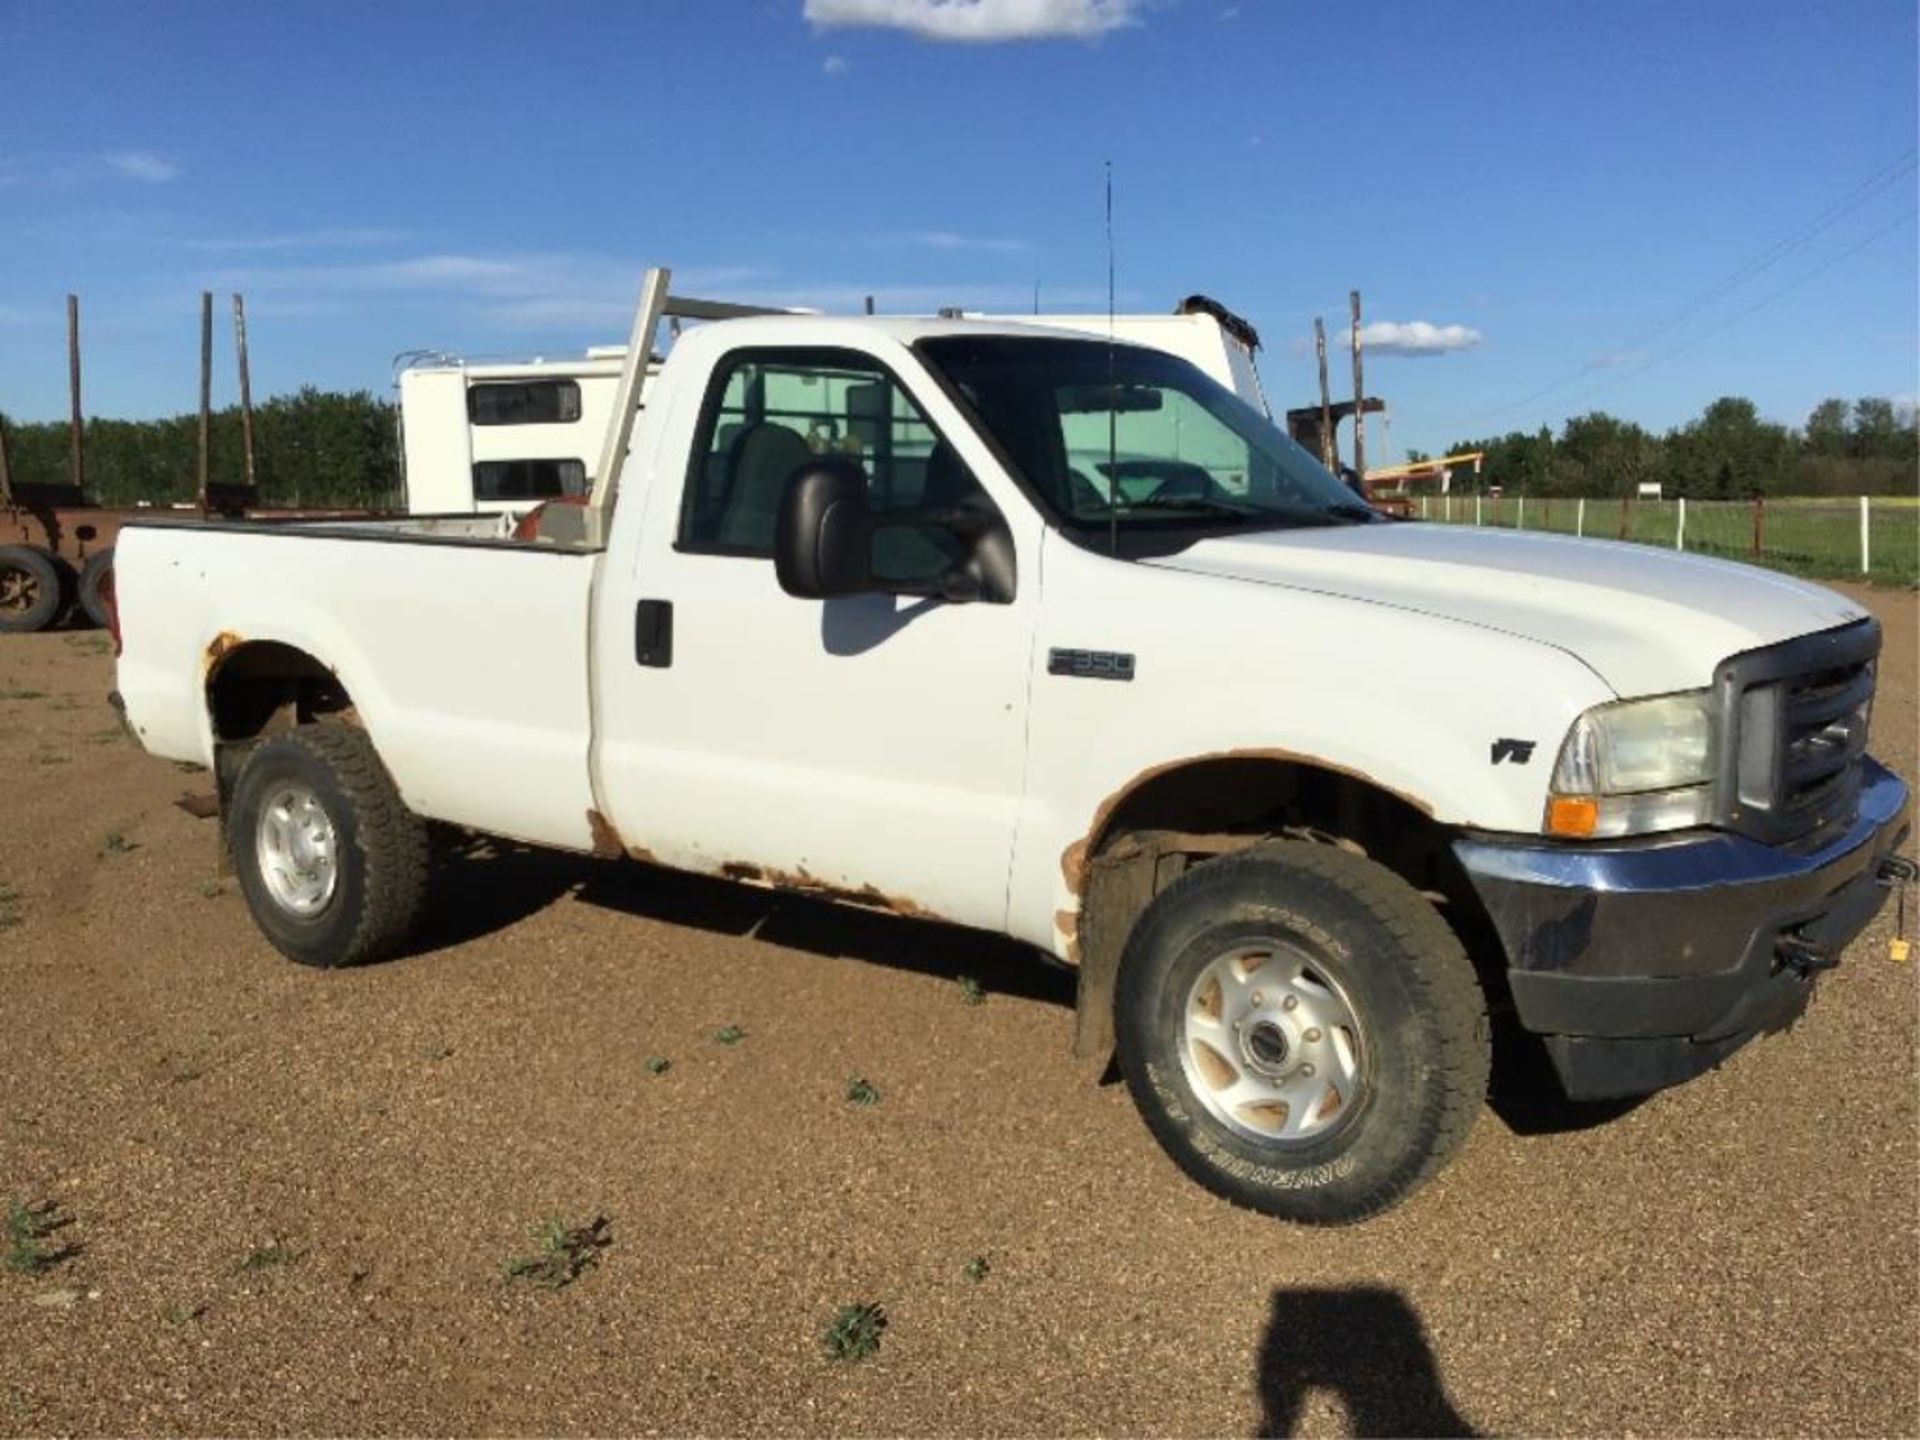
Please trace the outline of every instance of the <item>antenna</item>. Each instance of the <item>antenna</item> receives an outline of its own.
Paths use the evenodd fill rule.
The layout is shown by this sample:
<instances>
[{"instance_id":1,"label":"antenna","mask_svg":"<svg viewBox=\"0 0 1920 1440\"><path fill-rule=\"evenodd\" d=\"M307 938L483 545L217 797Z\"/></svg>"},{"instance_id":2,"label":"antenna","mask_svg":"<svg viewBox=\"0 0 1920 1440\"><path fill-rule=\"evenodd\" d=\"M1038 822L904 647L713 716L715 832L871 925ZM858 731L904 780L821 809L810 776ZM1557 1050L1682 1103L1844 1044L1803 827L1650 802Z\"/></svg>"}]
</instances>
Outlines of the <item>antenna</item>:
<instances>
[{"instance_id":1,"label":"antenna","mask_svg":"<svg viewBox=\"0 0 1920 1440\"><path fill-rule=\"evenodd\" d=\"M1107 473L1108 489L1110 556L1117 556L1119 486L1117 460L1117 396L1115 334L1115 267L1113 229L1112 165L1110 159L1105 162L1105 234L1107 251L1108 317L1109 461Z\"/></svg>"}]
</instances>

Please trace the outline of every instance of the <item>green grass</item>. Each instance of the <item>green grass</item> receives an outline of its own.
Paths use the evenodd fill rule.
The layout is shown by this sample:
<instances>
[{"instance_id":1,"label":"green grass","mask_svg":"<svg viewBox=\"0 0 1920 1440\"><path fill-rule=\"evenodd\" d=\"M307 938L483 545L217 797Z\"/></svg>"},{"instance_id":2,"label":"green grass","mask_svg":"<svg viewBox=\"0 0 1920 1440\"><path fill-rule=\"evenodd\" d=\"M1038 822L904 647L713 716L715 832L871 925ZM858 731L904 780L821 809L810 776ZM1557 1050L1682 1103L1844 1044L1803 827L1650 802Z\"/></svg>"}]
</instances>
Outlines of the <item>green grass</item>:
<instances>
[{"instance_id":1,"label":"green grass","mask_svg":"<svg viewBox=\"0 0 1920 1440\"><path fill-rule=\"evenodd\" d=\"M988 1261L983 1256L975 1256L968 1261L963 1268L963 1272L967 1279L975 1283L983 1282L990 1272L991 1267Z\"/></svg>"},{"instance_id":2,"label":"green grass","mask_svg":"<svg viewBox=\"0 0 1920 1440\"><path fill-rule=\"evenodd\" d=\"M747 1033L740 1025L728 1024L713 1031L711 1037L716 1043L726 1046L732 1046L740 1043L747 1037Z\"/></svg>"},{"instance_id":3,"label":"green grass","mask_svg":"<svg viewBox=\"0 0 1920 1440\"><path fill-rule=\"evenodd\" d=\"M4 1244L0 1248L0 1263L15 1273L38 1274L52 1268L76 1253L76 1246L52 1242L51 1237L70 1222L56 1202L27 1202L15 1199L8 1202L4 1222Z\"/></svg>"},{"instance_id":4,"label":"green grass","mask_svg":"<svg viewBox=\"0 0 1920 1440\"><path fill-rule=\"evenodd\" d=\"M537 1246L533 1253L509 1259L503 1268L507 1283L527 1283L539 1288L557 1290L571 1285L598 1262L599 1252L611 1244L610 1221L605 1215L599 1215L583 1225L569 1226L557 1216L550 1216L529 1231Z\"/></svg>"},{"instance_id":5,"label":"green grass","mask_svg":"<svg viewBox=\"0 0 1920 1440\"><path fill-rule=\"evenodd\" d=\"M129 840L119 831L111 831L103 838L101 854L127 854L138 848L137 843Z\"/></svg>"},{"instance_id":6,"label":"green grass","mask_svg":"<svg viewBox=\"0 0 1920 1440\"><path fill-rule=\"evenodd\" d=\"M278 1239L273 1239L267 1244L250 1250L235 1267L237 1272L244 1275L252 1275L290 1265L301 1258L303 1252L294 1249Z\"/></svg>"},{"instance_id":7,"label":"green grass","mask_svg":"<svg viewBox=\"0 0 1920 1440\"><path fill-rule=\"evenodd\" d=\"M0 884L0 931L11 929L23 923L21 896L5 884Z\"/></svg>"},{"instance_id":8,"label":"green grass","mask_svg":"<svg viewBox=\"0 0 1920 1440\"><path fill-rule=\"evenodd\" d=\"M977 1006L983 1004L986 998L986 991L978 979L969 975L959 976L957 983L960 989L964 1003L970 1006Z\"/></svg>"},{"instance_id":9,"label":"green grass","mask_svg":"<svg viewBox=\"0 0 1920 1440\"><path fill-rule=\"evenodd\" d=\"M878 1104L881 1098L879 1090L863 1077L857 1075L849 1078L845 1093L846 1100L855 1106L870 1107Z\"/></svg>"},{"instance_id":10,"label":"green grass","mask_svg":"<svg viewBox=\"0 0 1920 1440\"><path fill-rule=\"evenodd\" d=\"M23 688L0 689L0 701L33 701L46 698L45 692Z\"/></svg>"},{"instance_id":11,"label":"green grass","mask_svg":"<svg viewBox=\"0 0 1920 1440\"><path fill-rule=\"evenodd\" d=\"M1869 570L1862 572L1858 500L1787 497L1764 502L1758 550L1755 546L1754 507L1750 501L1688 501L1684 548L1689 552L1736 560L1814 578L1864 580L1878 584L1909 587L1920 585L1920 505L1902 496L1869 499ZM1619 498L1588 499L1585 505L1583 530L1580 506L1576 500L1528 498L1523 507L1516 497L1481 500L1481 525L1491 528L1517 528L1674 547L1679 530L1677 501L1634 500L1623 512ZM1451 510L1453 523L1473 524L1473 496L1454 495ZM1427 518L1443 520L1447 510L1437 497L1427 497Z\"/></svg>"},{"instance_id":12,"label":"green grass","mask_svg":"<svg viewBox=\"0 0 1920 1440\"><path fill-rule=\"evenodd\" d=\"M644 1065L648 1072L653 1075L661 1075L667 1072L671 1067L672 1061L664 1056L654 1055L646 1058Z\"/></svg>"},{"instance_id":13,"label":"green grass","mask_svg":"<svg viewBox=\"0 0 1920 1440\"><path fill-rule=\"evenodd\" d=\"M882 1306L876 1303L855 1303L840 1307L822 1335L823 1348L829 1357L837 1361L854 1362L868 1358L878 1351L888 1320Z\"/></svg>"}]
</instances>

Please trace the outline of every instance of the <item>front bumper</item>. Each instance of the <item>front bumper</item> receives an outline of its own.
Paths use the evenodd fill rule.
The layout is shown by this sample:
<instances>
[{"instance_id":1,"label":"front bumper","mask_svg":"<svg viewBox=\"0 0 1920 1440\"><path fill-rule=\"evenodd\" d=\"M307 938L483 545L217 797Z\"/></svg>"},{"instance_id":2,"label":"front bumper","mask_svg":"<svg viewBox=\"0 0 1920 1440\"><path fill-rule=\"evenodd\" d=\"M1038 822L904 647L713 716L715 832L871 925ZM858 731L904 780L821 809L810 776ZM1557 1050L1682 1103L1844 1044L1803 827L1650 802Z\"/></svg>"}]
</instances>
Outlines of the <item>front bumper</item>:
<instances>
[{"instance_id":1,"label":"front bumper","mask_svg":"<svg viewBox=\"0 0 1920 1440\"><path fill-rule=\"evenodd\" d=\"M1805 1008L1817 969L1827 967L1874 916L1889 894L1888 857L1906 840L1910 821L1907 789L1896 775L1864 758L1858 815L1844 834L1801 854L1728 833L1579 846L1462 837L1454 847L1505 949L1513 1001L1522 1026L1541 1035L1570 1098L1640 1095L1684 1081L1715 1065L1754 1036L1789 1025Z\"/></svg>"}]
</instances>

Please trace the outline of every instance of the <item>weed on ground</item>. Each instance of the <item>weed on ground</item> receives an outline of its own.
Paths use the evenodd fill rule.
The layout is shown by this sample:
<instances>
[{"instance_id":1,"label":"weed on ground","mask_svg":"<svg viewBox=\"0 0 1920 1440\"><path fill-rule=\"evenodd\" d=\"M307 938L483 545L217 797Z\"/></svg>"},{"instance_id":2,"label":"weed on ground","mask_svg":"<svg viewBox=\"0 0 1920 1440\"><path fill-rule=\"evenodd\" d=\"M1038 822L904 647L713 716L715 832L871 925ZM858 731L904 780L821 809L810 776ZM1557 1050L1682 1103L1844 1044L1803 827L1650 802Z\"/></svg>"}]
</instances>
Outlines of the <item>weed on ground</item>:
<instances>
[{"instance_id":1,"label":"weed on ground","mask_svg":"<svg viewBox=\"0 0 1920 1440\"><path fill-rule=\"evenodd\" d=\"M51 1238L71 1222L54 1201L31 1202L14 1199L7 1203L4 1226L4 1249L0 1253L0 1261L6 1269L17 1273L36 1274L52 1268L77 1253L78 1247L70 1243L56 1243Z\"/></svg>"},{"instance_id":2,"label":"weed on ground","mask_svg":"<svg viewBox=\"0 0 1920 1440\"><path fill-rule=\"evenodd\" d=\"M537 1245L535 1253L510 1259L503 1267L508 1283L522 1282L546 1289L562 1289L578 1280L585 1271L598 1264L598 1252L611 1245L610 1220L600 1214L584 1225L569 1226L557 1216L550 1216L529 1231Z\"/></svg>"},{"instance_id":3,"label":"weed on ground","mask_svg":"<svg viewBox=\"0 0 1920 1440\"><path fill-rule=\"evenodd\" d=\"M841 1307L822 1335L823 1350L835 1361L854 1362L870 1357L878 1351L888 1320L883 1307L876 1303L853 1303Z\"/></svg>"}]
</instances>

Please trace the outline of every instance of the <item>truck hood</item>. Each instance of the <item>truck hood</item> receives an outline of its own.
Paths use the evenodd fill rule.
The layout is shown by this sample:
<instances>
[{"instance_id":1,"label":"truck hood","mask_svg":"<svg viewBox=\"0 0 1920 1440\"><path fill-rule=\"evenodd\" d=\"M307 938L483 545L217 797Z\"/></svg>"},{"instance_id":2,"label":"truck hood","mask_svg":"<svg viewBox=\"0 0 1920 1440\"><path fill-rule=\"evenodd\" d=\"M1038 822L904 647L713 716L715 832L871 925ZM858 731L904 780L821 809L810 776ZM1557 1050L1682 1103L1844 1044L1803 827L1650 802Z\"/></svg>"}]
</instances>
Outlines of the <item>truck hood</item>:
<instances>
[{"instance_id":1,"label":"truck hood","mask_svg":"<svg viewBox=\"0 0 1920 1440\"><path fill-rule=\"evenodd\" d=\"M1757 568L1636 544L1435 524L1386 523L1329 529L1270 531L1204 540L1178 553L1145 561L1156 567L1318 592L1428 614L1508 633L1564 650L1583 661L1624 698L1706 686L1717 663L1732 654L1856 621L1867 613L1834 591Z\"/></svg>"}]
</instances>

